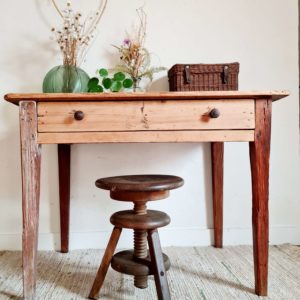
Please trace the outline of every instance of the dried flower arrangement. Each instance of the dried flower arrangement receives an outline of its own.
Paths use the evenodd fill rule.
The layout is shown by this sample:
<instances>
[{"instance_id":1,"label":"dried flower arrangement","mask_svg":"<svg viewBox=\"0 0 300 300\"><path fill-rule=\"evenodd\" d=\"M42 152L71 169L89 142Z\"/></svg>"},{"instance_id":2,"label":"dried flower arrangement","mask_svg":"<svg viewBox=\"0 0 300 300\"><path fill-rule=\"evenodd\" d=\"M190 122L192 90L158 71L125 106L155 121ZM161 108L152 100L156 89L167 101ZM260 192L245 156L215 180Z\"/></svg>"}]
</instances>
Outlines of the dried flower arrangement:
<instances>
[{"instance_id":1,"label":"dried flower arrangement","mask_svg":"<svg viewBox=\"0 0 300 300\"><path fill-rule=\"evenodd\" d=\"M63 25L61 29L52 28L52 32L54 32L56 39L60 49L63 56L63 61L64 65L75 66L80 65L84 59L88 50L92 40L94 37L96 28L100 21L107 5L107 0L102 0L97 11L89 16L84 20L82 20L82 14L78 12L74 12L72 5L70 1L67 2L67 6L64 10L60 10L58 6L54 0L52 0L52 3L59 14L63 20Z\"/></svg>"},{"instance_id":2,"label":"dried flower arrangement","mask_svg":"<svg viewBox=\"0 0 300 300\"><path fill-rule=\"evenodd\" d=\"M163 67L151 67L151 55L145 47L145 43L147 26L147 16L143 8L138 8L137 12L139 19L139 24L137 27L137 32L132 36L128 35L121 46L113 46L117 48L120 54L120 64L116 65L116 70L129 74L133 81L133 88L135 92L142 78L147 77L151 82L153 79L153 74L167 69Z\"/></svg>"},{"instance_id":3,"label":"dried flower arrangement","mask_svg":"<svg viewBox=\"0 0 300 300\"><path fill-rule=\"evenodd\" d=\"M48 93L73 92L88 92L88 83L90 78L86 72L78 67L84 59L91 44L93 38L95 34L96 28L102 17L106 7L108 0L102 0L97 11L91 14L84 20L82 20L82 14L76 12L72 9L72 5L70 1L67 2L67 6L64 10L60 10L55 0L51 0L54 7L64 22L61 29L51 28L55 36L63 57L63 65L52 68L46 75L43 82L43 92Z\"/></svg>"}]
</instances>

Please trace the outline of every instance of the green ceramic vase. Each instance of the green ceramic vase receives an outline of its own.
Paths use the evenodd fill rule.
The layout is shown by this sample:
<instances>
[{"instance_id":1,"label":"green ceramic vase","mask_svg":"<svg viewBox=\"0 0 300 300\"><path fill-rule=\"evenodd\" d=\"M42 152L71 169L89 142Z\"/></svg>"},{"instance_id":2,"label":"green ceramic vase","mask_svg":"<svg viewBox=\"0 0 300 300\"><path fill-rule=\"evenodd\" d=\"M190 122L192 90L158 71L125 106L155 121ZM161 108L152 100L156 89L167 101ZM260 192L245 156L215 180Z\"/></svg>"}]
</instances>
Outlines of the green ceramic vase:
<instances>
[{"instance_id":1,"label":"green ceramic vase","mask_svg":"<svg viewBox=\"0 0 300 300\"><path fill-rule=\"evenodd\" d=\"M43 82L43 93L79 93L88 92L88 83L90 78L86 72L80 68L73 66L68 66L60 65L62 66L57 66L51 69L46 75Z\"/></svg>"}]
</instances>

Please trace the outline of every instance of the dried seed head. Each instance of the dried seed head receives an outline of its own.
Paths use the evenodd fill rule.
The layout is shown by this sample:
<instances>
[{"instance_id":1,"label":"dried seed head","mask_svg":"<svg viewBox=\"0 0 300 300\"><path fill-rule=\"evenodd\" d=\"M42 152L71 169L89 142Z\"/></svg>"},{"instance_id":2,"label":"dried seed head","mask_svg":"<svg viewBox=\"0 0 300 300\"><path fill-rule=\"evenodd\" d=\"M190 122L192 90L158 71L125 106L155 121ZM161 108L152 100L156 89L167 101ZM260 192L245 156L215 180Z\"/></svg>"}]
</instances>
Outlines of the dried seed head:
<instances>
[{"instance_id":1,"label":"dried seed head","mask_svg":"<svg viewBox=\"0 0 300 300\"><path fill-rule=\"evenodd\" d=\"M99 10L94 13L92 18L90 14L85 20L81 21L82 14L79 12L75 12L72 8L72 2L69 0L67 3L66 7L61 13L63 20L63 25L60 30L52 29L52 33L53 32L62 54L64 60L64 64L75 65L80 59L80 63L84 59L84 55L86 54L90 41L94 36L93 32L96 30L96 25L99 21L102 14L102 11Z\"/></svg>"}]
</instances>

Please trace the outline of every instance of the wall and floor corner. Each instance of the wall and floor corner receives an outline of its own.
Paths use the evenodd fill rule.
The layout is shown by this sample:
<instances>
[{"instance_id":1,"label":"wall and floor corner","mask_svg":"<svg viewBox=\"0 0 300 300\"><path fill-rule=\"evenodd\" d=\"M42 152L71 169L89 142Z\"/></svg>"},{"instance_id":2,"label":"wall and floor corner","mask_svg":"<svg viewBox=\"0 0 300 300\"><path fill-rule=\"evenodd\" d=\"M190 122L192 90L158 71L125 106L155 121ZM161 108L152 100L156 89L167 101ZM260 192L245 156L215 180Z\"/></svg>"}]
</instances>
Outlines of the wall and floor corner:
<instances>
[{"instance_id":1,"label":"wall and floor corner","mask_svg":"<svg viewBox=\"0 0 300 300\"><path fill-rule=\"evenodd\" d=\"M270 185L270 244L291 243L300 244L300 195L299 182L300 176L299 143L298 48L298 1L272 0L259 1L178 0L148 1L133 0L129 2L110 0L107 10L99 28L98 36L82 66L92 75L99 66L110 67L117 63L117 55L111 44L122 43L126 28L131 28L132 22L136 18L135 9L146 2L145 8L148 14L148 26L147 45L165 67L170 67L176 63L205 62L209 63L239 61L241 65L240 78L240 90L250 90L288 89L292 92L290 97L274 104L273 109ZM212 216L210 156L209 144L163 144L147 145L138 144L134 145L76 145L72 147L71 210L71 248L104 248L112 227L108 221L111 213L129 206L109 199L108 193L95 188L94 181L99 177L133 173L157 173L176 174L183 177L186 183L182 189L173 192L168 200L151 204L170 214L172 222L168 228L161 231L161 237L164 245L210 245L212 236ZM0 22L1 33L0 38L1 49L0 58L0 90L2 95L8 92L39 92L44 74L53 66L61 63L54 42L50 40L50 28L60 21L48 0L37 0L0 2L0 9L3 13ZM21 249L21 187L19 149L18 108L2 101L0 105L0 183L0 249ZM240 143L232 143L225 146L224 239L225 244L251 244L251 196L248 145ZM56 146L43 146L39 249L59 249L59 213ZM159 74L152 86L152 90L168 90L166 74ZM129 232L123 236L120 246L127 247L132 244ZM90 8L83 7L88 1L82 1L82 6L77 8L87 12ZM90 7L98 1L89 0Z\"/></svg>"}]
</instances>

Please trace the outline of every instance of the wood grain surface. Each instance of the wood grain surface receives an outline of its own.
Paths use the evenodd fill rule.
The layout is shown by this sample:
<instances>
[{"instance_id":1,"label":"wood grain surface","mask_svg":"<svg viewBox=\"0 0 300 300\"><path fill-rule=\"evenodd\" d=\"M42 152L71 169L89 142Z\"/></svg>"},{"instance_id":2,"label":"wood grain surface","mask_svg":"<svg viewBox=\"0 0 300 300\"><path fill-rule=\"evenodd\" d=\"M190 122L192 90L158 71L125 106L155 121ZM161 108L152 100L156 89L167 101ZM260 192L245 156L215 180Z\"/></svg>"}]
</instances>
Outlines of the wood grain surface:
<instances>
[{"instance_id":1,"label":"wood grain surface","mask_svg":"<svg viewBox=\"0 0 300 300\"><path fill-rule=\"evenodd\" d=\"M21 94L13 93L5 95L5 100L10 102L16 104L23 100L33 100L38 102L63 101L113 101L134 100L132 101L141 100L145 101L152 100L197 100L220 99L238 99L242 100L252 98L250 99L267 98L275 101L288 96L291 92L284 90L272 90L270 91L208 91L186 92L157 92L135 93L76 93L65 93L57 94L53 93L49 94L45 93L23 93Z\"/></svg>"},{"instance_id":2,"label":"wood grain surface","mask_svg":"<svg viewBox=\"0 0 300 300\"><path fill-rule=\"evenodd\" d=\"M99 298L100 290L102 286L112 259L114 253L120 237L122 230L121 228L114 227L114 228L107 246L100 266L99 268L95 279L91 290L89 295L89 299L95 299L95 300Z\"/></svg>"},{"instance_id":3,"label":"wood grain surface","mask_svg":"<svg viewBox=\"0 0 300 300\"><path fill-rule=\"evenodd\" d=\"M270 148L271 126L271 116L272 104L271 100L263 100L256 100L256 118L255 141L250 143L250 155L252 179L252 215L253 237L254 268L255 274L255 291L258 296L267 296L268 288L268 260L269 238L269 212L268 208L269 194L269 168Z\"/></svg>"},{"instance_id":4,"label":"wood grain surface","mask_svg":"<svg viewBox=\"0 0 300 300\"><path fill-rule=\"evenodd\" d=\"M24 300L30 300L35 299L36 275L36 263L38 236L39 212L40 182L41 154L41 146L37 144L37 120L36 103L32 101L22 101L20 104L20 112L19 116L20 120L20 132L21 154L22 182L22 197L23 219L22 254L23 258L23 278Z\"/></svg>"},{"instance_id":5,"label":"wood grain surface","mask_svg":"<svg viewBox=\"0 0 300 300\"><path fill-rule=\"evenodd\" d=\"M168 130L194 130L201 129L205 130L218 129L252 129L255 127L254 108L254 100L246 100L242 101L232 100L212 100L208 101L168 101L164 102L158 101L143 101L101 102L62 102L58 103L48 102L38 104L38 132L86 132L93 131L97 132L108 131L127 131ZM221 115L217 118L212 118L209 113L214 109L218 109ZM84 114L83 119L79 121L75 118L78 111Z\"/></svg>"},{"instance_id":6,"label":"wood grain surface","mask_svg":"<svg viewBox=\"0 0 300 300\"><path fill-rule=\"evenodd\" d=\"M156 131L122 132L81 132L73 133L38 133L38 143L43 144L63 144L67 143L71 144L75 143L79 144L108 143L164 143L193 142L213 142L211 141L219 142L224 141L237 142L254 141L254 130L208 130L204 131Z\"/></svg>"},{"instance_id":7,"label":"wood grain surface","mask_svg":"<svg viewBox=\"0 0 300 300\"><path fill-rule=\"evenodd\" d=\"M70 213L70 187L71 165L71 146L68 144L58 144L58 157L59 179L59 187L60 209L60 221L61 243L61 252L66 254L69 250L69 235Z\"/></svg>"},{"instance_id":8,"label":"wood grain surface","mask_svg":"<svg viewBox=\"0 0 300 300\"><path fill-rule=\"evenodd\" d=\"M154 270L154 276L157 293L158 300L170 300L171 298L168 284L166 271L164 265L164 261L159 238L158 231L156 230L149 230L148 233L149 252L150 254L151 260Z\"/></svg>"},{"instance_id":9,"label":"wood grain surface","mask_svg":"<svg viewBox=\"0 0 300 300\"><path fill-rule=\"evenodd\" d=\"M214 246L217 248L223 248L223 171L224 149L224 143L217 142L211 144L212 168L212 180L213 202L213 211L214 233Z\"/></svg>"}]
</instances>

